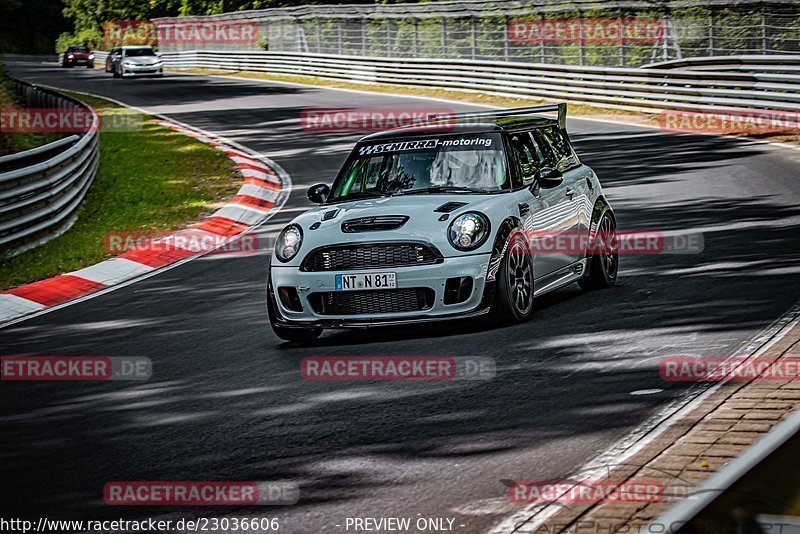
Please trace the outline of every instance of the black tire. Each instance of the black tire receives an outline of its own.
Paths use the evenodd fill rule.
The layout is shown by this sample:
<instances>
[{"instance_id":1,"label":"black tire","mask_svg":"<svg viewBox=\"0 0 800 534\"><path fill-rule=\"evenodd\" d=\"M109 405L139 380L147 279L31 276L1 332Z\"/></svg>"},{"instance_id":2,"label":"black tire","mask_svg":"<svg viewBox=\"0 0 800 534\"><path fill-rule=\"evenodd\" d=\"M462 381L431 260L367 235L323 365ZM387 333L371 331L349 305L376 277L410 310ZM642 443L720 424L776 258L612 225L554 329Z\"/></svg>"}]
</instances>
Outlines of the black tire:
<instances>
[{"instance_id":1,"label":"black tire","mask_svg":"<svg viewBox=\"0 0 800 534\"><path fill-rule=\"evenodd\" d=\"M271 283L268 284L267 305L268 315L271 327L276 336L285 341L305 343L310 342L318 338L321 334L323 330L320 328L294 327L287 327L276 324L277 317Z\"/></svg>"},{"instance_id":2,"label":"black tire","mask_svg":"<svg viewBox=\"0 0 800 534\"><path fill-rule=\"evenodd\" d=\"M607 288L616 284L618 276L619 266L618 246L616 238L616 223L610 212L605 212L598 223L597 231L599 238L604 240L603 250L590 256L588 274L577 282L582 289L589 290Z\"/></svg>"},{"instance_id":3,"label":"black tire","mask_svg":"<svg viewBox=\"0 0 800 534\"><path fill-rule=\"evenodd\" d=\"M117 69L116 68L112 66L113 73L113 77L116 78L120 78L121 76Z\"/></svg>"},{"instance_id":4,"label":"black tire","mask_svg":"<svg viewBox=\"0 0 800 534\"><path fill-rule=\"evenodd\" d=\"M491 309L492 316L496 321L504 323L517 323L527 321L532 317L534 309L533 301L534 287L533 259L526 239L518 232L509 236L509 244L500 264L497 274L494 300Z\"/></svg>"}]
</instances>

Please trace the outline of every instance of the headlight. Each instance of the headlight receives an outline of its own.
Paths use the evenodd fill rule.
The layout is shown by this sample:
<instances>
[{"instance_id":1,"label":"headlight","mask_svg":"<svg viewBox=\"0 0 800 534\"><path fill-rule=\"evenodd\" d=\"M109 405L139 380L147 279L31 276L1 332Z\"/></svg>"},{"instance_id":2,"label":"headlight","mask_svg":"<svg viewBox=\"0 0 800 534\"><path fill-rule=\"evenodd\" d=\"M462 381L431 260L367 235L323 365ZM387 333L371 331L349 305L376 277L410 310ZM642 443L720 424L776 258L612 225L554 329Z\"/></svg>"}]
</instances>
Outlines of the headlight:
<instances>
[{"instance_id":1,"label":"headlight","mask_svg":"<svg viewBox=\"0 0 800 534\"><path fill-rule=\"evenodd\" d=\"M490 231L490 225L488 219L483 214L475 212L469 212L456 217L451 223L448 229L448 238L452 246L457 249L463 251L473 250L479 247L485 242L489 235Z\"/></svg>"},{"instance_id":2,"label":"headlight","mask_svg":"<svg viewBox=\"0 0 800 534\"><path fill-rule=\"evenodd\" d=\"M159 67L162 65L162 62L160 61L153 63L154 66Z\"/></svg>"},{"instance_id":3,"label":"headlight","mask_svg":"<svg viewBox=\"0 0 800 534\"><path fill-rule=\"evenodd\" d=\"M66 56L70 59L73 59L74 58L73 54L69 54Z\"/></svg>"},{"instance_id":4,"label":"headlight","mask_svg":"<svg viewBox=\"0 0 800 534\"><path fill-rule=\"evenodd\" d=\"M134 66L134 63L130 62L123 62L123 66L126 67L130 67Z\"/></svg>"},{"instance_id":5,"label":"headlight","mask_svg":"<svg viewBox=\"0 0 800 534\"><path fill-rule=\"evenodd\" d=\"M89 59L94 59L95 55L94 57L94 54L90 54L89 57Z\"/></svg>"},{"instance_id":6,"label":"headlight","mask_svg":"<svg viewBox=\"0 0 800 534\"><path fill-rule=\"evenodd\" d=\"M280 261L285 262L289 261L297 255L301 245L303 236L301 227L294 224L286 227L278 236L274 249L275 255Z\"/></svg>"}]
</instances>

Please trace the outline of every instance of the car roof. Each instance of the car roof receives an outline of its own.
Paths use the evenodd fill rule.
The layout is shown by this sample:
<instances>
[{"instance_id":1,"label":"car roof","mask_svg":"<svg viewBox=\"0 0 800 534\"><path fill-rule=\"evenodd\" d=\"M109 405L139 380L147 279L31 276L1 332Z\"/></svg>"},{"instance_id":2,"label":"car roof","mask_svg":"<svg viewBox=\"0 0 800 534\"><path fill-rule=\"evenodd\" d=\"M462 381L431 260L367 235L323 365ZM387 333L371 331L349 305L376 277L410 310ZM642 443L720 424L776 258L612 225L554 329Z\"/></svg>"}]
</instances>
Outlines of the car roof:
<instances>
[{"instance_id":1,"label":"car roof","mask_svg":"<svg viewBox=\"0 0 800 534\"><path fill-rule=\"evenodd\" d=\"M152 45L125 45L118 48L127 49L135 49L148 48L152 49Z\"/></svg>"},{"instance_id":2,"label":"car roof","mask_svg":"<svg viewBox=\"0 0 800 534\"><path fill-rule=\"evenodd\" d=\"M446 119L429 121L421 125L416 125L393 129L372 134L361 139L360 141L370 141L382 139L391 139L417 137L434 134L443 135L485 133L499 132L547 126L558 126L558 121L553 118L534 115L519 115L521 116L498 117L488 121L486 117L481 117L478 123L474 117L471 121L468 117L450 121Z\"/></svg>"}]
</instances>

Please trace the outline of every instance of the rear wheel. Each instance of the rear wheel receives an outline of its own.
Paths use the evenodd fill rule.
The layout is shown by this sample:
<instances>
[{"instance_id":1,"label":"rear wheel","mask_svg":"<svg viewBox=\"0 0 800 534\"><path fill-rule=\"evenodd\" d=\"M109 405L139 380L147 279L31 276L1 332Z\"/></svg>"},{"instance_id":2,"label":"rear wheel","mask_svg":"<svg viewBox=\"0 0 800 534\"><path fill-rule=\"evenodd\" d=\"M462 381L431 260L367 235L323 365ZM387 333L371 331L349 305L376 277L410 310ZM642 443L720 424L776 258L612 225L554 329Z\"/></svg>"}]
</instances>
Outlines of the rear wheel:
<instances>
[{"instance_id":1,"label":"rear wheel","mask_svg":"<svg viewBox=\"0 0 800 534\"><path fill-rule=\"evenodd\" d=\"M589 290L611 287L616 284L619 265L616 224L610 213L606 212L600 220L595 240L602 239L601 246L594 245L599 251L590 257L588 275L578 281L581 288Z\"/></svg>"},{"instance_id":2,"label":"rear wheel","mask_svg":"<svg viewBox=\"0 0 800 534\"><path fill-rule=\"evenodd\" d=\"M504 322L523 322L529 320L533 313L534 278L533 269L533 261L526 239L520 234L513 234L509 239L509 245L498 269L492 314L495 319Z\"/></svg>"}]
</instances>

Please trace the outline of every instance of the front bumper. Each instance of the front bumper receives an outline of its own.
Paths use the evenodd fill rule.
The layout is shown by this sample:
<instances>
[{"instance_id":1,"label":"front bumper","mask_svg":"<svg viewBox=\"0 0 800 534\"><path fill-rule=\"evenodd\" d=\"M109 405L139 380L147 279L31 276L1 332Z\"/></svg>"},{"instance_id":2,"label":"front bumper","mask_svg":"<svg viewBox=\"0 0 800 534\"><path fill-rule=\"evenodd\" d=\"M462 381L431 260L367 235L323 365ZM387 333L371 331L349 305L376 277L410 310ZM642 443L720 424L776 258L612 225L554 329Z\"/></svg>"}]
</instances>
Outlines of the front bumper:
<instances>
[{"instance_id":1,"label":"front bumper","mask_svg":"<svg viewBox=\"0 0 800 534\"><path fill-rule=\"evenodd\" d=\"M285 326L316 326L326 328L358 328L443 320L481 315L489 311L484 297L486 292L486 275L490 254L473 255L445 258L442 263L409 267L390 267L367 270L358 270L330 272L302 272L296 267L288 267L272 264L270 272L272 292L270 298L277 311L276 323ZM309 297L314 293L334 291L336 274L358 272L396 272L397 289L412 288L429 288L434 291L435 297L430 308L423 310L406 312L340 315L320 314L313 309ZM471 277L473 281L472 292L465 301L454 304L444 304L445 285L447 278ZM285 307L275 292L281 287L293 287L298 290L302 311L294 311Z\"/></svg>"},{"instance_id":2,"label":"front bumper","mask_svg":"<svg viewBox=\"0 0 800 534\"><path fill-rule=\"evenodd\" d=\"M159 76L163 76L163 66L156 67L148 66L140 66L126 67L122 66L122 77L138 77Z\"/></svg>"}]
</instances>

